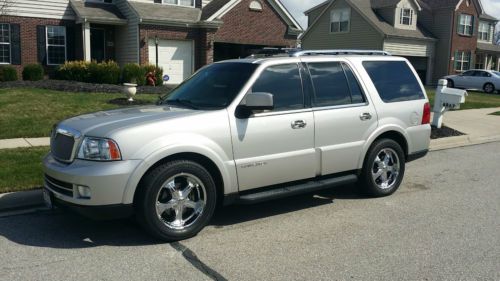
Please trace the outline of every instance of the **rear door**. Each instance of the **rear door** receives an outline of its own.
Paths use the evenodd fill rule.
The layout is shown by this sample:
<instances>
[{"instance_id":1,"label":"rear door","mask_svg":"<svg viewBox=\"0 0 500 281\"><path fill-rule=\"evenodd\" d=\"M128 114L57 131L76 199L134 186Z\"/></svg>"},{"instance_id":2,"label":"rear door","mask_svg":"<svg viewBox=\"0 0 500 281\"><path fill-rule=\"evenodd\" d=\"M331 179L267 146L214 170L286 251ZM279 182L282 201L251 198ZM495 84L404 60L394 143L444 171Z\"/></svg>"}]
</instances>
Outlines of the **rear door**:
<instances>
[{"instance_id":1,"label":"rear door","mask_svg":"<svg viewBox=\"0 0 500 281\"><path fill-rule=\"evenodd\" d=\"M313 90L312 102L315 124L315 147L320 154L318 175L325 175L357 169L359 159L366 141L370 135L377 127L377 114L373 105L369 102L359 81L348 62L340 60L332 61L316 61L306 62Z\"/></svg>"}]
</instances>

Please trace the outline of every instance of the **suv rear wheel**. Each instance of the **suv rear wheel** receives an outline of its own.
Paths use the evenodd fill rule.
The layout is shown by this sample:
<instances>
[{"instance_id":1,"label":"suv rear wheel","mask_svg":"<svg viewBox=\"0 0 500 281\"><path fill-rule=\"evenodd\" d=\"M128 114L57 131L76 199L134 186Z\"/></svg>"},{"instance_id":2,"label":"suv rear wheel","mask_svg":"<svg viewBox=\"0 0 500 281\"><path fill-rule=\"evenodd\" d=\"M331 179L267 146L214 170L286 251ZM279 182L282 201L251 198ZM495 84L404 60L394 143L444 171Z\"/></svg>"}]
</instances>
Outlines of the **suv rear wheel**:
<instances>
[{"instance_id":1,"label":"suv rear wheel","mask_svg":"<svg viewBox=\"0 0 500 281\"><path fill-rule=\"evenodd\" d=\"M139 222L154 236L163 240L171 241L185 239L196 235L210 220L214 212L216 204L216 186L209 172L202 166L195 162L183 160L176 160L159 166L147 174L141 186L140 193L137 199L138 212L137 213Z\"/></svg>"},{"instance_id":2,"label":"suv rear wheel","mask_svg":"<svg viewBox=\"0 0 500 281\"><path fill-rule=\"evenodd\" d=\"M392 139L382 139L375 142L371 147L365 159L362 174L362 180L366 192L375 197L387 196L395 192L399 187L403 178L405 170L405 160L403 151L400 145Z\"/></svg>"}]
</instances>

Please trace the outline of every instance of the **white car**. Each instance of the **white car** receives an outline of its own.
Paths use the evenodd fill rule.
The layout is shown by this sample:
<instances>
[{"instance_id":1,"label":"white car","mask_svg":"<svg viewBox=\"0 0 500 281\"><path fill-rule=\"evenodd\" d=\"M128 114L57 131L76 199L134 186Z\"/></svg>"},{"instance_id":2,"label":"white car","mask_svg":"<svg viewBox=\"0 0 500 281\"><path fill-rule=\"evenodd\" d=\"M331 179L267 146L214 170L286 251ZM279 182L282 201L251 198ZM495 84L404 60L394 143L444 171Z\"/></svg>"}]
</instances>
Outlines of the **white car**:
<instances>
[{"instance_id":1,"label":"white car","mask_svg":"<svg viewBox=\"0 0 500 281\"><path fill-rule=\"evenodd\" d=\"M448 81L448 87L457 88L469 89L474 90L481 90L487 93L492 93L496 91L500 90L500 72L497 71L487 70L474 69L463 72L462 74L445 76L444 78Z\"/></svg>"}]
</instances>

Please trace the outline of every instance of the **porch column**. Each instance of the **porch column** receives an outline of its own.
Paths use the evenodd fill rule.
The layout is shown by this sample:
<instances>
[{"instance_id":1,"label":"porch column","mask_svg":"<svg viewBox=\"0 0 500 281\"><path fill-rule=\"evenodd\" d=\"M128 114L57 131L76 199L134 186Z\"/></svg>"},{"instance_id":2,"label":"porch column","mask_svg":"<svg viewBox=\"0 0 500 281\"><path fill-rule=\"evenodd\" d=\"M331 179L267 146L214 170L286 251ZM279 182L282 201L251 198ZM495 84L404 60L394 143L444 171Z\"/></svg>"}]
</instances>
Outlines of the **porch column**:
<instances>
[{"instance_id":1,"label":"porch column","mask_svg":"<svg viewBox=\"0 0 500 281\"><path fill-rule=\"evenodd\" d=\"M486 70L490 69L490 67L488 63L488 55L486 55L488 54L484 55L484 69Z\"/></svg>"},{"instance_id":2,"label":"porch column","mask_svg":"<svg viewBox=\"0 0 500 281\"><path fill-rule=\"evenodd\" d=\"M91 61L91 53L90 34L90 23L85 21L82 25L83 43L83 52L84 56L83 56L85 61Z\"/></svg>"}]
</instances>

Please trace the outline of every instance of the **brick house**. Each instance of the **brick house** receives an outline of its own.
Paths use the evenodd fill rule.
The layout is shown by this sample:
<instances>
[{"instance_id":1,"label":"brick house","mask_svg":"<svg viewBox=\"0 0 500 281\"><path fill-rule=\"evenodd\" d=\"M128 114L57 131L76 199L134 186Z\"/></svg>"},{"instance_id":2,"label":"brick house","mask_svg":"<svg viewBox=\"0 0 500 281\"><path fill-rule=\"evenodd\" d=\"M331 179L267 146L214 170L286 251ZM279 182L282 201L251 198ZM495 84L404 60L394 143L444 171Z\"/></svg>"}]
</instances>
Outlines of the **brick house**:
<instances>
[{"instance_id":1,"label":"brick house","mask_svg":"<svg viewBox=\"0 0 500 281\"><path fill-rule=\"evenodd\" d=\"M115 60L121 65L128 63L158 63L169 78L169 83L178 84L200 67L216 60L247 56L251 50L268 46L291 47L295 45L302 28L278 0L87 0L0 0L0 4L4 1L11 1L4 14L0 16L0 64L11 64L21 71L23 65L31 63L42 63L49 73L57 66L69 60Z\"/></svg>"},{"instance_id":2,"label":"brick house","mask_svg":"<svg viewBox=\"0 0 500 281\"><path fill-rule=\"evenodd\" d=\"M419 74L423 82L427 84L434 84L444 75L459 73L471 68L488 69L499 69L500 55L500 46L493 44L494 28L498 20L486 14L479 0L328 0L316 6L305 12L308 17L309 27L301 38L303 47L307 49L341 48L356 49L375 49L384 50L396 55L406 57L413 65Z\"/></svg>"}]
</instances>

